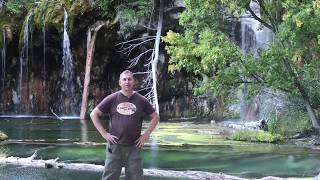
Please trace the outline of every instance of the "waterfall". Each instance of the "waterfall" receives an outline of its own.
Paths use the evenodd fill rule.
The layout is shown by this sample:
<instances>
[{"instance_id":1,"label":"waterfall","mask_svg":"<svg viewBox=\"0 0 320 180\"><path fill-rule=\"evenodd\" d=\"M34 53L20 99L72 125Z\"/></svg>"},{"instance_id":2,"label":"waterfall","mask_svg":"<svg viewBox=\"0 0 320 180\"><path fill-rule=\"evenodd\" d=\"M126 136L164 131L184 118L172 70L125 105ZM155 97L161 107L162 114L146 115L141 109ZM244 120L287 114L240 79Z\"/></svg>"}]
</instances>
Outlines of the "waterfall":
<instances>
[{"instance_id":1,"label":"waterfall","mask_svg":"<svg viewBox=\"0 0 320 180\"><path fill-rule=\"evenodd\" d=\"M246 12L245 14L241 16L240 20L241 26L241 48L244 53L251 53L254 57L258 58L261 50L265 49L269 41L272 39L273 35L272 31L267 28L266 28L258 21L254 19L250 13L251 12ZM255 2L251 1L250 6L258 17L260 17L260 9L259 5Z\"/></svg>"},{"instance_id":2,"label":"waterfall","mask_svg":"<svg viewBox=\"0 0 320 180\"><path fill-rule=\"evenodd\" d=\"M29 69L30 47L32 47L32 13L30 13L27 17L24 25L23 34L23 39L22 45L20 51L20 69L19 76L18 95L18 99L19 99L18 103L19 107L18 110L20 114L30 112L30 108L31 106L29 96L29 87L28 83L29 79Z\"/></svg>"},{"instance_id":3,"label":"waterfall","mask_svg":"<svg viewBox=\"0 0 320 180\"><path fill-rule=\"evenodd\" d=\"M68 93L66 94L68 95L72 95L74 91L74 88L69 88L73 81L73 74L74 76L73 69L73 65L70 47L70 42L67 30L68 16L67 12L64 8L64 25L63 44L63 59L62 57L63 65L63 73L62 75L64 78L63 90Z\"/></svg>"},{"instance_id":4,"label":"waterfall","mask_svg":"<svg viewBox=\"0 0 320 180\"><path fill-rule=\"evenodd\" d=\"M77 114L78 109L76 100L75 95L75 87L76 83L75 82L73 63L71 51L70 46L70 42L67 30L68 24L68 14L66 10L64 8L64 23L63 44L63 52L62 63L63 67L61 84L60 85L60 89L61 93L59 97L58 112L63 113L67 115L73 115Z\"/></svg>"},{"instance_id":5,"label":"waterfall","mask_svg":"<svg viewBox=\"0 0 320 180\"><path fill-rule=\"evenodd\" d=\"M43 15L42 19L43 25L42 29L43 37L43 62L42 77L42 89L43 97L45 97L46 81L46 35L45 20L45 15Z\"/></svg>"},{"instance_id":6,"label":"waterfall","mask_svg":"<svg viewBox=\"0 0 320 180\"><path fill-rule=\"evenodd\" d=\"M4 0L0 0L0 11L1 13L3 8L4 2Z\"/></svg>"},{"instance_id":7,"label":"waterfall","mask_svg":"<svg viewBox=\"0 0 320 180\"><path fill-rule=\"evenodd\" d=\"M1 81L0 98L0 112L2 112L4 107L3 99L5 88L5 83L6 67L6 32L4 28L3 30L3 43L1 51Z\"/></svg>"},{"instance_id":8,"label":"waterfall","mask_svg":"<svg viewBox=\"0 0 320 180\"><path fill-rule=\"evenodd\" d=\"M273 37L272 31L265 27L258 21L253 18L250 12L246 12L240 17L241 31L241 41L240 45L243 53L248 53L252 54L255 58L259 58L261 51L267 47L268 43ZM255 120L254 114L252 115L255 110L250 109L249 105L246 101L248 95L246 84L242 84L244 85L240 91L240 120ZM251 1L250 6L251 8L258 17L260 17L260 8L258 2ZM252 107L256 107L254 104ZM255 101L251 103L256 103Z\"/></svg>"},{"instance_id":9,"label":"waterfall","mask_svg":"<svg viewBox=\"0 0 320 180\"><path fill-rule=\"evenodd\" d=\"M4 89L5 85L5 81L6 65L6 32L4 28L3 30L3 44L1 52L1 70L2 74L1 72L2 78L2 92Z\"/></svg>"}]
</instances>

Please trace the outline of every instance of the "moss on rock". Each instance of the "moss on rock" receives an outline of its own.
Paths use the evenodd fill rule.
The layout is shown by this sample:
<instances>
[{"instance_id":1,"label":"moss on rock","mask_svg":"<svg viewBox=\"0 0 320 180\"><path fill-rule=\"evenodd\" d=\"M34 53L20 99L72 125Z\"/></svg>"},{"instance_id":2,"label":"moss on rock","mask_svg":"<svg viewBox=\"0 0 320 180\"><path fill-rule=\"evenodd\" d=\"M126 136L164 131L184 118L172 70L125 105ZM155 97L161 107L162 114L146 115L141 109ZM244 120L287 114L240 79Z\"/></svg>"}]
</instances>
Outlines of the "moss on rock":
<instances>
[{"instance_id":1,"label":"moss on rock","mask_svg":"<svg viewBox=\"0 0 320 180\"><path fill-rule=\"evenodd\" d=\"M4 140L8 139L8 136L2 132L0 130L0 141L4 141Z\"/></svg>"},{"instance_id":2,"label":"moss on rock","mask_svg":"<svg viewBox=\"0 0 320 180\"><path fill-rule=\"evenodd\" d=\"M74 1L66 0L54 0L50 1L42 1L35 9L34 21L36 26L39 27L43 26L44 23L46 27L50 28L54 28L58 29L59 32L63 32L64 10L64 9L68 12L69 30L71 32L73 31L74 23L74 19L84 14L89 11L92 11L92 7L90 1L88 0L78 0Z\"/></svg>"},{"instance_id":3,"label":"moss on rock","mask_svg":"<svg viewBox=\"0 0 320 180\"><path fill-rule=\"evenodd\" d=\"M36 7L34 11L34 20L35 26L39 27L43 26L44 23L46 27L52 27L56 28L59 32L63 32L64 9L65 8L67 9L61 1L57 0L53 0L51 1L42 1L39 6Z\"/></svg>"}]
</instances>

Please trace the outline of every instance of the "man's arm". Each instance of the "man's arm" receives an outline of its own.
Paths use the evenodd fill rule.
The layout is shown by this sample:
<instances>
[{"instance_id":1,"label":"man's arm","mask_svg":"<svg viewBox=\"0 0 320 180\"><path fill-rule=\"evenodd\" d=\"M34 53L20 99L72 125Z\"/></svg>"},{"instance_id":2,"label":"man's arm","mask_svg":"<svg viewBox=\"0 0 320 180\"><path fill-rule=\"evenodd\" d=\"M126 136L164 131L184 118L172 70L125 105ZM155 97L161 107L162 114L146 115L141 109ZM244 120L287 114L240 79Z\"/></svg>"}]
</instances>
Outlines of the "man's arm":
<instances>
[{"instance_id":1,"label":"man's arm","mask_svg":"<svg viewBox=\"0 0 320 180\"><path fill-rule=\"evenodd\" d=\"M148 140L150 135L153 131L157 125L159 121L159 116L157 112L154 112L150 115L151 121L147 129L144 133L144 134L140 136L140 138L135 142L137 143L136 146L141 147L142 147L147 140Z\"/></svg>"},{"instance_id":2,"label":"man's arm","mask_svg":"<svg viewBox=\"0 0 320 180\"><path fill-rule=\"evenodd\" d=\"M116 144L118 139L117 137L107 132L104 128L101 123L101 116L103 115L103 111L102 113L97 107L91 112L90 116L93 123L95 127L101 135L105 140L111 143Z\"/></svg>"}]
</instances>

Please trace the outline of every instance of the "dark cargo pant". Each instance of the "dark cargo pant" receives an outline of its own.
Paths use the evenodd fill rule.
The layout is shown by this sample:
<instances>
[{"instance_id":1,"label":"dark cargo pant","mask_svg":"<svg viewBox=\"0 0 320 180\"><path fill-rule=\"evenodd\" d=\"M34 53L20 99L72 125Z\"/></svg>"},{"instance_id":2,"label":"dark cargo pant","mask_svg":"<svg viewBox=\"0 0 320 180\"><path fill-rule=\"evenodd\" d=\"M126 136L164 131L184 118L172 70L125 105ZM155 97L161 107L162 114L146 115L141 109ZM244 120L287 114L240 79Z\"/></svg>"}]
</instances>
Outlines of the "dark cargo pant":
<instances>
[{"instance_id":1,"label":"dark cargo pant","mask_svg":"<svg viewBox=\"0 0 320 180\"><path fill-rule=\"evenodd\" d=\"M143 180L143 168L142 161L140 153L140 148L135 146L136 145L119 145L114 144L110 145L107 145L106 154L105 168L103 173L102 180L119 180L119 179L121 172L122 167L125 167L126 180Z\"/></svg>"}]
</instances>

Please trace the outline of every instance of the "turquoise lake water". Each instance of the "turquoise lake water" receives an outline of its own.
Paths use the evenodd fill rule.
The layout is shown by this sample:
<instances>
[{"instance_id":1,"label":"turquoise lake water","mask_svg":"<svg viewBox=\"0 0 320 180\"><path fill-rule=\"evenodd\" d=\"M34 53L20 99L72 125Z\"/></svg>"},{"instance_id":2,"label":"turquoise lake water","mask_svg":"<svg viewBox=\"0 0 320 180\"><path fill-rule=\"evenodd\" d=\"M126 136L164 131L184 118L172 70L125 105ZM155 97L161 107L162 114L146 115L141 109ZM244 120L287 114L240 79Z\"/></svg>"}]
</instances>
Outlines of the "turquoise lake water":
<instances>
[{"instance_id":1,"label":"turquoise lake water","mask_svg":"<svg viewBox=\"0 0 320 180\"><path fill-rule=\"evenodd\" d=\"M292 145L258 144L251 144L241 145L237 144L189 146L159 146L156 144L152 146L146 146L143 150L144 168L153 168L167 170L188 171L186 170L204 171L217 173L222 172L227 174L245 178L260 178L266 176L291 177L309 177L316 176L320 171L320 150L316 149L299 147ZM9 140L1 143L0 148L0 155L10 156L29 157L37 150L38 154L37 159L54 159L58 157L61 162L82 162L103 165L105 157L105 145L102 144L104 141L96 131L90 121L66 120L62 122L52 119L38 119L24 118L22 119L4 118L0 120L0 129L9 136ZM102 173L65 170L61 169L46 169L30 167L19 167L3 165L0 168L0 179L30 179L34 180L47 179L99 179ZM146 177L146 179L160 179L153 177Z\"/></svg>"}]
</instances>

